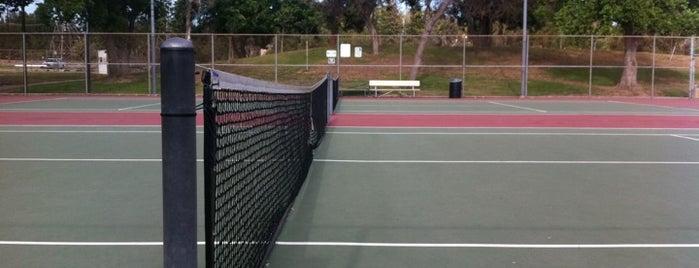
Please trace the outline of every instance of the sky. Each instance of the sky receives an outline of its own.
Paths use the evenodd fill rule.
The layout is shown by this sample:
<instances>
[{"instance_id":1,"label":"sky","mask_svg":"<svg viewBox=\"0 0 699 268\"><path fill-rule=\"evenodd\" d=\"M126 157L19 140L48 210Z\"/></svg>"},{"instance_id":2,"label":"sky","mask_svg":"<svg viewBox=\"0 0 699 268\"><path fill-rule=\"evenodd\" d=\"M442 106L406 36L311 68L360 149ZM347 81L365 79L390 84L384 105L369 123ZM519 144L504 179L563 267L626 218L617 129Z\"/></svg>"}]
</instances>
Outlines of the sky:
<instances>
[{"instance_id":1,"label":"sky","mask_svg":"<svg viewBox=\"0 0 699 268\"><path fill-rule=\"evenodd\" d=\"M28 14L34 13L35 9L36 11L37 5L35 4L42 3L43 3L43 0L37 0L39 1L34 1L37 3L33 3L26 7L25 10Z\"/></svg>"}]
</instances>

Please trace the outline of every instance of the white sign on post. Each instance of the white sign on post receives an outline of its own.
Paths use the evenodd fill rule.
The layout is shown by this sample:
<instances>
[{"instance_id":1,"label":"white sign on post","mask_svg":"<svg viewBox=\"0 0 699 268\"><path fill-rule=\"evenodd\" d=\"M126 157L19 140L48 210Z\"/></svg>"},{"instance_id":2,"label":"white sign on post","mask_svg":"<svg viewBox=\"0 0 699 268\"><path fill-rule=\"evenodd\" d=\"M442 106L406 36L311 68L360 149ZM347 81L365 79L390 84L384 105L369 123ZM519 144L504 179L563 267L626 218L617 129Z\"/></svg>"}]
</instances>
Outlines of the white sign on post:
<instances>
[{"instance_id":1,"label":"white sign on post","mask_svg":"<svg viewBox=\"0 0 699 268\"><path fill-rule=\"evenodd\" d=\"M336 61L335 60L337 56L337 51L335 50L326 50L326 56L328 59L328 64L335 64Z\"/></svg>"},{"instance_id":2,"label":"white sign on post","mask_svg":"<svg viewBox=\"0 0 699 268\"><path fill-rule=\"evenodd\" d=\"M355 47L354 51L355 55L354 53L355 58L361 58L362 56L362 47Z\"/></svg>"},{"instance_id":3,"label":"white sign on post","mask_svg":"<svg viewBox=\"0 0 699 268\"><path fill-rule=\"evenodd\" d=\"M351 44L341 44L340 47L340 57L344 58L348 58L351 57Z\"/></svg>"}]
</instances>

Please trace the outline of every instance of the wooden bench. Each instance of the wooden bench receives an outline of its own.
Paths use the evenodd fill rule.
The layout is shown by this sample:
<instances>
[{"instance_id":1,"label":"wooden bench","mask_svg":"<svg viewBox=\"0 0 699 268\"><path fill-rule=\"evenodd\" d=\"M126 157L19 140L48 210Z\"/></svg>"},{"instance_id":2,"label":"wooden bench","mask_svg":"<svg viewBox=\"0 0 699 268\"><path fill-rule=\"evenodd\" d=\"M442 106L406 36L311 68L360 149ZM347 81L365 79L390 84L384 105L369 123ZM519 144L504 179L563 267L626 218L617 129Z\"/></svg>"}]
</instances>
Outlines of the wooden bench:
<instances>
[{"instance_id":1,"label":"wooden bench","mask_svg":"<svg viewBox=\"0 0 699 268\"><path fill-rule=\"evenodd\" d=\"M369 90L374 92L377 98L379 91L383 92L382 96L390 93L394 91L398 91L399 93L403 91L412 91L412 96L415 97L416 91L419 91L420 81L418 80L370 80L369 83L370 88Z\"/></svg>"}]
</instances>

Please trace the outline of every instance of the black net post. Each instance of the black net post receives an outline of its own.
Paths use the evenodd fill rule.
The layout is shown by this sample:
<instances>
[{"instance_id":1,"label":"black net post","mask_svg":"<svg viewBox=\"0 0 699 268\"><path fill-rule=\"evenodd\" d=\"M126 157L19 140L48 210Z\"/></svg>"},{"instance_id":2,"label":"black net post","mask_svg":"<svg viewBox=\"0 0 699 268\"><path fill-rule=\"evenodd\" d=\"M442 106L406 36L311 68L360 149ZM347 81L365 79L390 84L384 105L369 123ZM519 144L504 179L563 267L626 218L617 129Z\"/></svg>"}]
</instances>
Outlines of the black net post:
<instances>
[{"instance_id":1,"label":"black net post","mask_svg":"<svg viewBox=\"0 0 699 268\"><path fill-rule=\"evenodd\" d=\"M165 41L161 46L161 119L162 123L163 211L164 267L197 267L197 258L196 175L196 126L194 68L194 48L190 41L180 38L172 38Z\"/></svg>"},{"instance_id":2,"label":"black net post","mask_svg":"<svg viewBox=\"0 0 699 268\"><path fill-rule=\"evenodd\" d=\"M212 201L215 197L215 181L213 171L213 164L215 160L214 154L216 150L215 117L215 111L213 107L213 92L211 86L211 71L207 70L202 73L201 79L203 86L203 102L204 124L204 173L205 179L204 183L205 207L205 264L207 268L211 268L215 267L214 262L214 250L215 244L213 231L214 221L215 205Z\"/></svg>"}]
</instances>

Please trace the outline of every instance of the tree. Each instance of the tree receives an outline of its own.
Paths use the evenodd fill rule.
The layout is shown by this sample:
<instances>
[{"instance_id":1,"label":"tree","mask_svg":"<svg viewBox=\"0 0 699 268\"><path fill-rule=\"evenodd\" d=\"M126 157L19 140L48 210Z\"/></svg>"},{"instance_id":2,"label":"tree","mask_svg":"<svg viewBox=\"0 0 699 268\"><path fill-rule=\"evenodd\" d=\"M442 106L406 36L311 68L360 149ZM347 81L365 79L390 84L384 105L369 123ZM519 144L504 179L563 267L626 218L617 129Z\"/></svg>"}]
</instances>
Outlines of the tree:
<instances>
[{"instance_id":1,"label":"tree","mask_svg":"<svg viewBox=\"0 0 699 268\"><path fill-rule=\"evenodd\" d=\"M67 22L72 20L75 24L84 25L89 25L91 31L97 32L118 33L148 32L150 17L150 0L46 0L38 5L37 10L46 19L45 23L52 24L59 18ZM120 77L130 72L129 65L133 51L137 48L140 42L137 37L126 35L104 35L104 44L108 52L108 61L118 63L109 65L109 77ZM165 18L167 0L156 0L156 17ZM90 2L86 9L85 2Z\"/></svg>"},{"instance_id":2,"label":"tree","mask_svg":"<svg viewBox=\"0 0 699 268\"><path fill-rule=\"evenodd\" d=\"M38 5L35 14L44 24L49 25L72 23L76 25L85 25L85 14L84 1L76 0L71 1L57 0L44 0L44 2ZM83 30L84 30L84 27L79 27Z\"/></svg>"},{"instance_id":3,"label":"tree","mask_svg":"<svg viewBox=\"0 0 699 268\"><path fill-rule=\"evenodd\" d=\"M191 39L191 34L192 30L193 22L198 12L199 8L202 4L201 0L177 0L174 4L172 12L172 18L171 25L173 29L172 30L176 32L184 32L187 39Z\"/></svg>"},{"instance_id":4,"label":"tree","mask_svg":"<svg viewBox=\"0 0 699 268\"><path fill-rule=\"evenodd\" d=\"M636 54L642 40L641 35L668 34L682 32L684 26L681 22L686 20L686 16L690 14L687 0L638 0L632 1L610 0L566 0L560 10L555 13L556 24L563 33L570 34L589 34L593 35L604 34L623 34L625 47L624 68L621 78L618 84L618 88L633 88L638 86L637 79L637 65Z\"/></svg>"},{"instance_id":5,"label":"tree","mask_svg":"<svg viewBox=\"0 0 699 268\"><path fill-rule=\"evenodd\" d=\"M170 20L169 27L171 31L176 32L184 32L187 39L191 39L192 29L192 22L195 18L201 5L201 0L176 0L172 7L171 14L172 16Z\"/></svg>"},{"instance_id":6,"label":"tree","mask_svg":"<svg viewBox=\"0 0 699 268\"><path fill-rule=\"evenodd\" d=\"M193 6L196 5L196 7L200 6L202 1L198 0L186 0L185 19L186 37L188 40L191 39L192 20L193 12Z\"/></svg>"},{"instance_id":7,"label":"tree","mask_svg":"<svg viewBox=\"0 0 699 268\"><path fill-rule=\"evenodd\" d=\"M203 5L201 21L213 32L243 34L251 34L247 36L234 35L228 36L229 48L229 61L237 57L244 57L251 54L250 48L263 47L272 41L272 36L262 36L258 34L291 33L301 33L312 34L320 32L320 17L317 6L313 1L305 0L218 0L209 2Z\"/></svg>"},{"instance_id":8,"label":"tree","mask_svg":"<svg viewBox=\"0 0 699 268\"><path fill-rule=\"evenodd\" d=\"M322 19L320 12L320 5L311 0L288 0L286 1L282 1L280 9L274 19L276 31L277 33L288 34L316 34L321 31Z\"/></svg>"},{"instance_id":9,"label":"tree","mask_svg":"<svg viewBox=\"0 0 699 268\"><path fill-rule=\"evenodd\" d=\"M425 14L424 18L425 22L425 27L422 33L421 38L416 51L413 66L407 80L415 80L420 66L422 64L424 51L426 47L429 40L429 36L432 32L434 26L441 17L442 17L449 6L453 0L442 0L435 11L432 11L431 5L433 1L429 0L425 0Z\"/></svg>"},{"instance_id":10,"label":"tree","mask_svg":"<svg viewBox=\"0 0 699 268\"><path fill-rule=\"evenodd\" d=\"M391 0L388 0L387 3L380 7L375 10L373 18L375 27L379 33L387 35L398 35L402 33L403 29L402 23L403 19L403 15L399 11L398 7L395 1Z\"/></svg>"},{"instance_id":11,"label":"tree","mask_svg":"<svg viewBox=\"0 0 699 268\"><path fill-rule=\"evenodd\" d=\"M0 0L0 14L7 12L20 12L22 28L22 32L26 32L26 15L25 8L34 2L34 0Z\"/></svg>"},{"instance_id":12,"label":"tree","mask_svg":"<svg viewBox=\"0 0 699 268\"><path fill-rule=\"evenodd\" d=\"M353 0L353 4L359 16L365 23L364 27L369 31L372 37L372 55L379 55L379 44L378 33L374 25L373 20L373 15L378 6L382 4L383 0Z\"/></svg>"}]
</instances>

